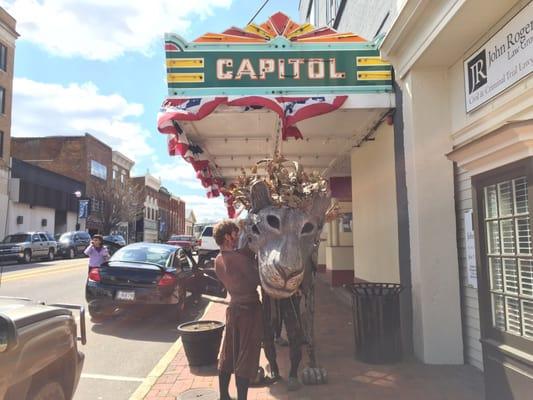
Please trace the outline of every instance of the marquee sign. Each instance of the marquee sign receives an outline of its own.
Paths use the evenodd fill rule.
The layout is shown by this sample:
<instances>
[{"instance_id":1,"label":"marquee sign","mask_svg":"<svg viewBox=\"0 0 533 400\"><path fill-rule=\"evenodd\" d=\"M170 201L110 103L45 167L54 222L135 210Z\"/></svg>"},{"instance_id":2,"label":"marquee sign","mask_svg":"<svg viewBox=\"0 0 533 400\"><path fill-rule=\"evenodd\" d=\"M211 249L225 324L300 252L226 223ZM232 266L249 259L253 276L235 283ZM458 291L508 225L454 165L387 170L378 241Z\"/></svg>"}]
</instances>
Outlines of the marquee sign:
<instances>
[{"instance_id":1,"label":"marquee sign","mask_svg":"<svg viewBox=\"0 0 533 400\"><path fill-rule=\"evenodd\" d=\"M216 174L217 167L209 158L199 144L191 141L182 127L182 121L197 121L206 118L219 107L230 107L244 113L251 110L266 109L278 114L280 122L280 135L282 140L304 138L297 125L301 121L339 109L350 95L361 93L377 93L392 92L392 66L380 58L378 47L380 41L368 42L353 33L339 33L328 27L315 29L311 24L297 24L281 13L277 13L266 22L260 25L251 24L243 29L233 27L220 34L208 33L190 43L175 34L165 34L165 41L168 93L158 115L158 130L167 135L169 154L180 156L192 165L201 183L206 189L208 198L223 195L231 218L235 217L234 200L225 181Z\"/></svg>"},{"instance_id":2,"label":"marquee sign","mask_svg":"<svg viewBox=\"0 0 533 400\"><path fill-rule=\"evenodd\" d=\"M251 95L324 94L392 91L391 80L391 66L380 58L377 42L368 42L355 34L347 33L341 34L328 27L316 29L310 24L297 24L281 13L277 13L262 25L251 24L243 29L233 27L220 34L207 33L190 44L176 34L166 34L165 41L167 76L169 96L238 95Z\"/></svg>"}]
</instances>

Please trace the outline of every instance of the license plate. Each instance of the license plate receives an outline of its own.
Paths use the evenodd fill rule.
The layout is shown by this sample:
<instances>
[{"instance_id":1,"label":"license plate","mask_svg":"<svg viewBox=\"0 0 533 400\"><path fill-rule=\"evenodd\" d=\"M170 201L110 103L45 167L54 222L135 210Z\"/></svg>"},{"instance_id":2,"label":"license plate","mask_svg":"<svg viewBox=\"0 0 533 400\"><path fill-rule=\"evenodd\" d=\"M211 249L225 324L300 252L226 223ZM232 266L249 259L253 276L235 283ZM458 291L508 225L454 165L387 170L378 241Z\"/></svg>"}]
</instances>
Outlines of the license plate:
<instances>
[{"instance_id":1,"label":"license plate","mask_svg":"<svg viewBox=\"0 0 533 400\"><path fill-rule=\"evenodd\" d=\"M117 291L116 295L116 299L119 300L133 301L135 298L135 292L131 291Z\"/></svg>"}]
</instances>

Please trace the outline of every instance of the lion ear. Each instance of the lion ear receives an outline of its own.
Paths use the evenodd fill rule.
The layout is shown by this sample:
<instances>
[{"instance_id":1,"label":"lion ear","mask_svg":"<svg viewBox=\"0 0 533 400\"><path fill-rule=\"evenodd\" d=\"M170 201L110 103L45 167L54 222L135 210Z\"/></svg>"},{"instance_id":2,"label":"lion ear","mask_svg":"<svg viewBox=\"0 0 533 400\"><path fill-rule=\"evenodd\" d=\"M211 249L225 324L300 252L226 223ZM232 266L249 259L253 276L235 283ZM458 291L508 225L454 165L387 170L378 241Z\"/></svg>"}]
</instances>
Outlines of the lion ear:
<instances>
[{"instance_id":1,"label":"lion ear","mask_svg":"<svg viewBox=\"0 0 533 400\"><path fill-rule=\"evenodd\" d=\"M313 201L310 212L312 215L322 220L325 218L325 213L329 208L331 204L331 197L328 195L316 194L313 199Z\"/></svg>"},{"instance_id":2,"label":"lion ear","mask_svg":"<svg viewBox=\"0 0 533 400\"><path fill-rule=\"evenodd\" d=\"M251 201L252 207L251 212L256 213L264 208L272 205L272 201L268 187L264 181L257 181L252 185L251 190Z\"/></svg>"}]
</instances>

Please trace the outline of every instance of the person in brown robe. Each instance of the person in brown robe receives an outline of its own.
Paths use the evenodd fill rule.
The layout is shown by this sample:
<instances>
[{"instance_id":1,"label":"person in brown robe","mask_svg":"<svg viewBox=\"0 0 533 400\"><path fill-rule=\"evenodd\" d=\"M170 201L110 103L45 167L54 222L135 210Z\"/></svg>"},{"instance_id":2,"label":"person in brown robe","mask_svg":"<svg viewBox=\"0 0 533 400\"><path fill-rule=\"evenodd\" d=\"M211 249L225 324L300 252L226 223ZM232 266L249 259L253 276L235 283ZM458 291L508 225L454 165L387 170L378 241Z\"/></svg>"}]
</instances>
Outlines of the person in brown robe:
<instances>
[{"instance_id":1,"label":"person in brown robe","mask_svg":"<svg viewBox=\"0 0 533 400\"><path fill-rule=\"evenodd\" d=\"M215 272L230 294L230 303L226 311L226 329L218 366L219 372L219 387L221 400L230 400L228 391L231 374L235 374L238 396L238 400L246 400L250 381L256 377L258 371L263 329L262 322L262 311L257 288L260 284L260 280L254 253L246 248L236 250L239 238L239 228L233 221L224 221L217 224L214 228L214 237L221 250L215 261Z\"/></svg>"}]
</instances>

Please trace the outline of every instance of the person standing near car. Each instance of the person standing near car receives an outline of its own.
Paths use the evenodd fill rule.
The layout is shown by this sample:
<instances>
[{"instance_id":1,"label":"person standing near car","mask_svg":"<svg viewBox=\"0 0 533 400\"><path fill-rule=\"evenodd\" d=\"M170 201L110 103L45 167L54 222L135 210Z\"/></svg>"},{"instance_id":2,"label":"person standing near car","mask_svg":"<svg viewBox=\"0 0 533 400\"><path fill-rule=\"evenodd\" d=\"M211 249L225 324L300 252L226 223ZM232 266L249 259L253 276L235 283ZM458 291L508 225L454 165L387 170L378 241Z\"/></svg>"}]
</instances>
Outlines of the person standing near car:
<instances>
[{"instance_id":1,"label":"person standing near car","mask_svg":"<svg viewBox=\"0 0 533 400\"><path fill-rule=\"evenodd\" d=\"M92 237L91 244L84 250L84 254L89 257L89 268L99 267L105 262L109 260L110 256L107 248L103 246L103 239L102 235L97 234Z\"/></svg>"},{"instance_id":2,"label":"person standing near car","mask_svg":"<svg viewBox=\"0 0 533 400\"><path fill-rule=\"evenodd\" d=\"M227 289L231 297L230 303L226 311L226 329L218 367L219 371L219 380L220 400L230 400L228 391L231 374L235 374L238 396L238 400L246 400L250 382L256 378L258 370L263 330L262 325L262 311L257 288L260 284L260 280L254 253L247 248L236 250L239 239L239 228L233 221L222 221L214 227L214 237L217 244L220 248L220 253L215 260L215 271L217 276Z\"/></svg>"}]
</instances>

